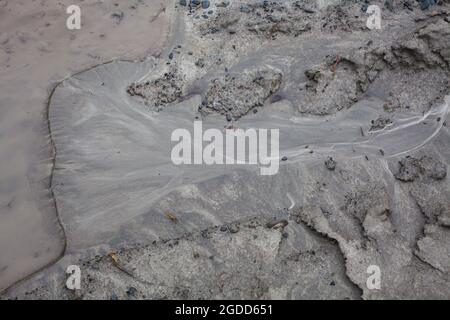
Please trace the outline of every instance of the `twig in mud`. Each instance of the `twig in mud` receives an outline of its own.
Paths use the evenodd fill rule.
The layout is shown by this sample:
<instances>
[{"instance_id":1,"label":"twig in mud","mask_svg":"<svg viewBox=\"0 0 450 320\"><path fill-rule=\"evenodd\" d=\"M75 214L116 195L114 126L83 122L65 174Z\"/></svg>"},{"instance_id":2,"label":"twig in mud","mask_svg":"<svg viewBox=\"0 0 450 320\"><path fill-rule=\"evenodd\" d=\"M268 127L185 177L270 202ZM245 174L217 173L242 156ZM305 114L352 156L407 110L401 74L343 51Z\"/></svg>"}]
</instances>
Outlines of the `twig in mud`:
<instances>
[{"instance_id":1,"label":"twig in mud","mask_svg":"<svg viewBox=\"0 0 450 320\"><path fill-rule=\"evenodd\" d=\"M133 278L135 278L135 276L132 272L128 270L124 267L119 264L117 254L116 252L112 252L107 255L111 258L111 260L114 266L126 274Z\"/></svg>"},{"instance_id":2,"label":"twig in mud","mask_svg":"<svg viewBox=\"0 0 450 320\"><path fill-rule=\"evenodd\" d=\"M157 13L157 14L153 16L150 20L150 23L152 23L159 18L160 14L164 12L164 13L166 12L166 8L163 4L160 9Z\"/></svg>"},{"instance_id":3,"label":"twig in mud","mask_svg":"<svg viewBox=\"0 0 450 320\"><path fill-rule=\"evenodd\" d=\"M239 128L237 127L232 124L229 125L225 127L227 128L224 129L229 130L233 130L235 131Z\"/></svg>"},{"instance_id":4,"label":"twig in mud","mask_svg":"<svg viewBox=\"0 0 450 320\"><path fill-rule=\"evenodd\" d=\"M166 218L175 223L178 223L179 221L177 217L172 213L171 212L166 210L164 213Z\"/></svg>"},{"instance_id":5,"label":"twig in mud","mask_svg":"<svg viewBox=\"0 0 450 320\"><path fill-rule=\"evenodd\" d=\"M341 59L339 55L336 58L336 62L332 65L331 70L334 74L336 70L338 65L341 61Z\"/></svg>"}]
</instances>

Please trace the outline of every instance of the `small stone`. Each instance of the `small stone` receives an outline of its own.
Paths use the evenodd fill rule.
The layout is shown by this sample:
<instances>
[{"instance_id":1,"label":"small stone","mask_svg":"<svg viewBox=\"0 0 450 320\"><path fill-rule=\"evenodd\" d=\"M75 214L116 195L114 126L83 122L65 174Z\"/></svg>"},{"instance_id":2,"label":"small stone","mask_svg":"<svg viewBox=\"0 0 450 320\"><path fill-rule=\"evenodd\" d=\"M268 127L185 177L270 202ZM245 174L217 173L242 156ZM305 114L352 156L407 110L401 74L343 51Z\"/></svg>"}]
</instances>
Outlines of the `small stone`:
<instances>
[{"instance_id":1,"label":"small stone","mask_svg":"<svg viewBox=\"0 0 450 320\"><path fill-rule=\"evenodd\" d=\"M130 296L134 296L136 295L138 291L137 289L133 287L129 287L127 291L126 292L127 295Z\"/></svg>"},{"instance_id":2,"label":"small stone","mask_svg":"<svg viewBox=\"0 0 450 320\"><path fill-rule=\"evenodd\" d=\"M270 21L276 23L281 22L282 19L280 17L272 15L269 15L268 18Z\"/></svg>"},{"instance_id":3,"label":"small stone","mask_svg":"<svg viewBox=\"0 0 450 320\"><path fill-rule=\"evenodd\" d=\"M124 17L124 12L120 11L115 11L117 12L113 12L111 15L111 17L117 19L119 23Z\"/></svg>"},{"instance_id":4,"label":"small stone","mask_svg":"<svg viewBox=\"0 0 450 320\"><path fill-rule=\"evenodd\" d=\"M210 1L208 0L202 0L202 8L204 9L208 9L210 6Z\"/></svg>"},{"instance_id":5,"label":"small stone","mask_svg":"<svg viewBox=\"0 0 450 320\"><path fill-rule=\"evenodd\" d=\"M420 0L420 6L421 10L425 10L429 8L431 6L435 4L436 4L436 0Z\"/></svg>"},{"instance_id":6,"label":"small stone","mask_svg":"<svg viewBox=\"0 0 450 320\"><path fill-rule=\"evenodd\" d=\"M332 157L328 157L325 162L325 167L326 165L327 169L332 171L335 170L336 166L336 162Z\"/></svg>"},{"instance_id":7,"label":"small stone","mask_svg":"<svg viewBox=\"0 0 450 320\"><path fill-rule=\"evenodd\" d=\"M203 58L199 58L196 62L195 65L201 68L203 68L205 65L205 63Z\"/></svg>"},{"instance_id":8,"label":"small stone","mask_svg":"<svg viewBox=\"0 0 450 320\"><path fill-rule=\"evenodd\" d=\"M384 5L384 7L390 11L393 11L393 0L385 0Z\"/></svg>"},{"instance_id":9,"label":"small stone","mask_svg":"<svg viewBox=\"0 0 450 320\"><path fill-rule=\"evenodd\" d=\"M228 228L230 232L231 233L233 234L239 232L240 229L238 224L233 224L228 227Z\"/></svg>"},{"instance_id":10,"label":"small stone","mask_svg":"<svg viewBox=\"0 0 450 320\"><path fill-rule=\"evenodd\" d=\"M225 1L221 1L221 2L216 4L217 7L227 7L230 3L230 1L228 0L223 0Z\"/></svg>"},{"instance_id":11,"label":"small stone","mask_svg":"<svg viewBox=\"0 0 450 320\"><path fill-rule=\"evenodd\" d=\"M250 11L249 7L245 5L241 5L240 8L240 12L245 13L250 13Z\"/></svg>"}]
</instances>

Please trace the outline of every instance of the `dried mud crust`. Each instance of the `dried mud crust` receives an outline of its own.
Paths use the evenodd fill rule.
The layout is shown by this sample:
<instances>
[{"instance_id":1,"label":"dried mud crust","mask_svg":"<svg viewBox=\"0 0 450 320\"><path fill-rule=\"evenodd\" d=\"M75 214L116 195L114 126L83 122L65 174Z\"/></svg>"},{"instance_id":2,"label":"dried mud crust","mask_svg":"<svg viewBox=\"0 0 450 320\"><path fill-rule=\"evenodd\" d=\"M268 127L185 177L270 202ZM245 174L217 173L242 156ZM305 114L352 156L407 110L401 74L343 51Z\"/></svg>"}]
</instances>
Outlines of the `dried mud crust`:
<instances>
[{"instance_id":1,"label":"dried mud crust","mask_svg":"<svg viewBox=\"0 0 450 320\"><path fill-rule=\"evenodd\" d=\"M447 175L447 166L439 160L435 160L427 156L422 156L421 158L417 158L409 156L407 156L399 161L399 170L394 176L399 180L403 182L411 182L417 179L424 180L428 179L440 180L444 179Z\"/></svg>"},{"instance_id":2,"label":"dried mud crust","mask_svg":"<svg viewBox=\"0 0 450 320\"><path fill-rule=\"evenodd\" d=\"M274 39L279 35L286 35L296 37L302 33L311 29L311 14L317 12L313 5L304 4L299 1L292 2L260 1L258 2L243 2L238 6L227 8L220 8L215 15L209 20L201 23L199 29L201 36L225 33L232 35L242 32L269 39Z\"/></svg>"},{"instance_id":3,"label":"dried mud crust","mask_svg":"<svg viewBox=\"0 0 450 320\"><path fill-rule=\"evenodd\" d=\"M182 84L183 80L175 66L171 66L171 68L160 77L150 81L146 81L142 83L132 83L127 89L127 93L131 96L136 96L144 100L145 105L156 111L160 111L164 107L169 104L174 103L182 96Z\"/></svg>"},{"instance_id":4,"label":"dried mud crust","mask_svg":"<svg viewBox=\"0 0 450 320\"><path fill-rule=\"evenodd\" d=\"M340 187L345 196L342 200L338 194L319 195L308 201L308 205L301 207L291 214L300 223L304 223L314 230L327 237L336 241L345 258L347 274L353 283L357 284L363 291L362 298L367 299L408 297L415 298L438 298L445 299L449 297L450 281L450 265L448 257L450 230L438 218L449 215L450 203L444 197L449 194L447 178L424 182L415 181L409 186L411 191L418 190L425 192L429 190L419 206L426 225L422 225L417 221L413 223L423 230L423 235L408 240L404 232L408 227L402 226L398 219L404 219L412 213L401 210L396 212L396 207L391 200L388 187L380 180L371 178L369 182L361 179L356 177ZM382 271L382 282L380 290L369 290L366 284L367 278L364 274L368 265L378 265ZM415 158L424 169L420 174L423 179L428 179L429 175L434 176L434 167L442 162L430 156L426 158ZM411 193L411 201L420 201L415 194ZM394 184L404 188L406 182L401 181ZM434 211L429 213L424 212L424 209ZM417 291L416 287L421 287L422 292ZM335 203L342 204L337 209Z\"/></svg>"},{"instance_id":5,"label":"dried mud crust","mask_svg":"<svg viewBox=\"0 0 450 320\"><path fill-rule=\"evenodd\" d=\"M215 112L226 115L228 120L236 120L245 115L253 109L262 106L267 98L277 92L280 87L282 80L282 72L270 68L260 68L256 70L248 70L241 73L235 73L227 74L222 77L214 79L210 82L202 101L201 109L207 112Z\"/></svg>"},{"instance_id":6,"label":"dried mud crust","mask_svg":"<svg viewBox=\"0 0 450 320\"><path fill-rule=\"evenodd\" d=\"M354 4L359 1L340 2L337 6L331 5L321 9L317 1L303 0L286 1L240 1L225 5L217 6L216 11L202 11L200 7L195 7L188 15L192 17L193 21L197 26L201 36L218 36L235 35L239 37L254 36L264 39L272 40L281 37L296 37L308 31L322 31L327 33L355 31L364 29L364 8Z\"/></svg>"},{"instance_id":7,"label":"dried mud crust","mask_svg":"<svg viewBox=\"0 0 450 320\"><path fill-rule=\"evenodd\" d=\"M445 274L450 274L450 262L449 258L450 236L450 200L449 196L450 192L448 184L447 175L448 165L439 160L423 152L415 156L407 156L399 160L398 168L398 172L394 174L395 178L403 183L420 210L424 217L424 222L423 233L418 240L414 253L419 259Z\"/></svg>"},{"instance_id":8,"label":"dried mud crust","mask_svg":"<svg viewBox=\"0 0 450 320\"><path fill-rule=\"evenodd\" d=\"M61 286L53 288L51 283L33 289L16 298L25 299L47 299L57 296L61 299L105 299L109 300L128 299L237 299L359 299L360 291L346 278L342 257L335 243L312 233L288 217L266 220L255 218L214 227L175 239L156 241L151 244L109 253L91 260L78 262L83 271L81 290L73 292ZM298 242L298 232L306 232L307 243Z\"/></svg>"},{"instance_id":9,"label":"dried mud crust","mask_svg":"<svg viewBox=\"0 0 450 320\"><path fill-rule=\"evenodd\" d=\"M344 57L336 56L324 64L311 69L307 70L305 74L308 80L304 87L300 87L299 90L304 90L304 99L300 100L298 106L300 112L309 114L320 115L324 115L333 114L337 112L350 107L359 100L362 95L367 89L369 83L368 74L369 67L364 62L360 64L355 61L352 57Z\"/></svg>"},{"instance_id":10,"label":"dried mud crust","mask_svg":"<svg viewBox=\"0 0 450 320\"><path fill-rule=\"evenodd\" d=\"M427 223L431 223L440 225L444 227L450 227L450 199L448 196L448 187L446 183L448 167L445 163L428 155L423 154L419 156L407 156L399 160L397 172L393 174L395 178L405 184L424 216Z\"/></svg>"},{"instance_id":11,"label":"dried mud crust","mask_svg":"<svg viewBox=\"0 0 450 320\"><path fill-rule=\"evenodd\" d=\"M363 96L374 81L384 82L384 86L390 87L389 97L384 105L384 111L389 112L404 110L426 112L433 106L442 102L444 96L450 91L450 73L448 52L450 51L450 24L444 17L433 19L432 25L420 26L411 34L403 37L394 43L380 47L374 47L372 41L368 42L366 46L351 54L331 56L326 57L324 63L306 71L308 82L298 89L304 92L303 98L299 105L299 111L306 114L327 115L349 108ZM374 129L380 126L376 125Z\"/></svg>"},{"instance_id":12,"label":"dried mud crust","mask_svg":"<svg viewBox=\"0 0 450 320\"><path fill-rule=\"evenodd\" d=\"M438 6L442 10L423 18L417 18L417 24L397 39L393 38L388 41L377 41L367 40L366 44L350 52L343 49L332 55L324 56L322 63L309 68L305 73L307 81L297 85L297 96L293 104L296 110L307 115L331 115L351 107L366 95L367 91L374 86L384 86L388 92L383 107L385 112L392 113L405 111L424 112L442 102L442 98L449 92L450 76L450 24L447 16L449 8ZM143 98L146 104L157 110L176 102L185 94L184 89L210 71L228 74L227 63L236 63L247 46L255 45L262 47L274 40L272 36L267 37L267 32L277 33L280 25L310 22L313 27L303 31L310 33L327 34L326 29L333 25L332 31L347 32L358 30L369 39L360 5L351 2L319 10L314 1L289 1L284 2L262 1L235 7L230 5L203 9L199 5L190 11L185 9L187 22L191 23L191 40L198 44L198 48L177 46L169 55L167 63L171 68L158 79L130 85L128 94ZM202 112L216 112L226 115L228 120L237 120L254 108L263 104L263 100L272 94L263 87L251 84L251 74L233 71L228 75L215 78L203 96ZM393 3L392 12L388 10L386 14L392 19L403 10L410 11ZM284 75L279 80L285 84L292 85L289 75ZM347 29L342 25L352 25L353 18L357 20L356 27ZM233 93L238 104L227 94L226 90ZM253 30L248 24L264 25ZM289 41L289 32L283 34L285 41Z\"/></svg>"}]
</instances>

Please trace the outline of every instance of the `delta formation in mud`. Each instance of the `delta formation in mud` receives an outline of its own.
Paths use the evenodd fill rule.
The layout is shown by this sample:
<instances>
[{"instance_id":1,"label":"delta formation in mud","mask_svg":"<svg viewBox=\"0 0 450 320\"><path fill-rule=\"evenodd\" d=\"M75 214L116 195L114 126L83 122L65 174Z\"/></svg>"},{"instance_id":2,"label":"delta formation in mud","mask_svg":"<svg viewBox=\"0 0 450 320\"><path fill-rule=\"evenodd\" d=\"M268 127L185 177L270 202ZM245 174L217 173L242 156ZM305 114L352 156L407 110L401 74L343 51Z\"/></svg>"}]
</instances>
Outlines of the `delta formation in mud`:
<instances>
[{"instance_id":1,"label":"delta formation in mud","mask_svg":"<svg viewBox=\"0 0 450 320\"><path fill-rule=\"evenodd\" d=\"M159 56L136 62L117 61L91 69L66 80L57 87L50 101L49 120L57 153L53 189L67 237L67 253L58 263L7 291L7 298L121 299L166 298L199 299L397 299L450 298L450 187L448 175L449 158L450 4L447 0L424 5L425 1L370 1L383 7L383 29L375 31L366 28L365 1L348 1L325 5L320 1L277 1L243 2L211 1L208 5L177 2L172 10L178 15L167 50ZM176 166L170 161L172 131L178 128L192 128L194 120L201 121L205 129L276 128L280 130L280 173L269 177L260 175L257 166ZM84 273L81 290L73 292L64 288L66 265L79 264ZM367 288L368 268L377 265L381 271L381 288L374 290Z\"/></svg>"}]
</instances>

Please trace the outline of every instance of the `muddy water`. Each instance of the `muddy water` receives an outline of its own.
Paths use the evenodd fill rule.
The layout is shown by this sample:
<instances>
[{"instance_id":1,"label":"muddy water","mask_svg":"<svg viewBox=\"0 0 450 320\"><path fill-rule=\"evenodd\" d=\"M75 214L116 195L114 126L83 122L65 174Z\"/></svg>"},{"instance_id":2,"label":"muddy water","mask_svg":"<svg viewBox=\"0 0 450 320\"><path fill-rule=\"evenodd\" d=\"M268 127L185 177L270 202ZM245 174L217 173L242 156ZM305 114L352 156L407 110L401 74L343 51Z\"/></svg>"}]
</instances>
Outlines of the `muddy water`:
<instances>
[{"instance_id":1,"label":"muddy water","mask_svg":"<svg viewBox=\"0 0 450 320\"><path fill-rule=\"evenodd\" d=\"M49 188L53 157L48 128L46 109L49 95L56 84L67 77L100 63L106 62L116 57L136 58L159 52L167 34L167 21L171 13L171 1L152 0L151 4L130 9L127 3L115 5L116 1L84 1L80 5L82 12L82 29L78 31L66 30L66 9L74 1L2 1L0 3L0 231L0 291L26 276L59 259L65 247L65 239L59 224L53 199ZM124 11L124 19L119 23L109 15L116 10ZM167 12L160 12L163 5L168 7Z\"/></svg>"}]
</instances>

